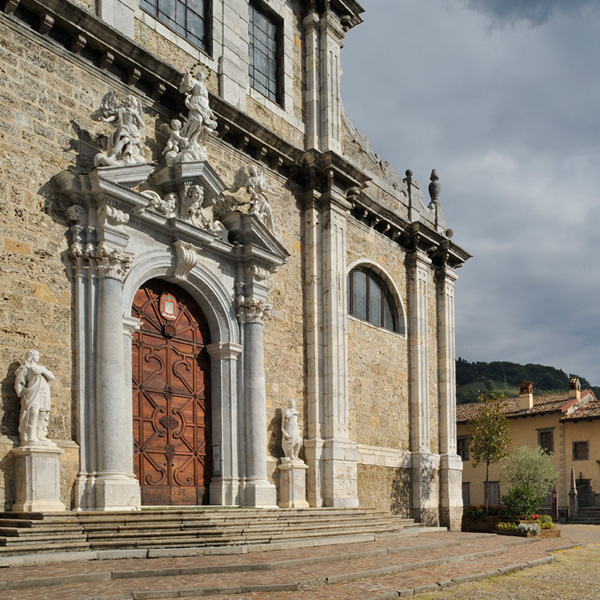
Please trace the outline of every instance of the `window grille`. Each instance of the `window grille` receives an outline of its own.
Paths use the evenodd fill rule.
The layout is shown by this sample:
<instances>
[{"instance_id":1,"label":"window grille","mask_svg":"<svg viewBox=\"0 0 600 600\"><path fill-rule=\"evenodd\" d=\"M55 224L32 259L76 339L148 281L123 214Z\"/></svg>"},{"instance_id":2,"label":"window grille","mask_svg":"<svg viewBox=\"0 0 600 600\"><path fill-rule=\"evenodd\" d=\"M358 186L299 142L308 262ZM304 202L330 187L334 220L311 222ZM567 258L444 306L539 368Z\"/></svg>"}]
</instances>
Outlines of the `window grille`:
<instances>
[{"instance_id":1,"label":"window grille","mask_svg":"<svg viewBox=\"0 0 600 600\"><path fill-rule=\"evenodd\" d=\"M279 18L251 2L249 8L249 74L250 86L274 102L281 103L281 77L280 73L281 57L281 22Z\"/></svg>"},{"instance_id":2,"label":"window grille","mask_svg":"<svg viewBox=\"0 0 600 600\"><path fill-rule=\"evenodd\" d=\"M377 274L367 268L356 268L348 275L348 310L349 314L379 327L395 332L404 333L399 331L395 305L392 295L385 283Z\"/></svg>"},{"instance_id":3,"label":"window grille","mask_svg":"<svg viewBox=\"0 0 600 600\"><path fill-rule=\"evenodd\" d=\"M139 0L140 7L182 37L205 52L209 52L209 0Z\"/></svg>"}]
</instances>

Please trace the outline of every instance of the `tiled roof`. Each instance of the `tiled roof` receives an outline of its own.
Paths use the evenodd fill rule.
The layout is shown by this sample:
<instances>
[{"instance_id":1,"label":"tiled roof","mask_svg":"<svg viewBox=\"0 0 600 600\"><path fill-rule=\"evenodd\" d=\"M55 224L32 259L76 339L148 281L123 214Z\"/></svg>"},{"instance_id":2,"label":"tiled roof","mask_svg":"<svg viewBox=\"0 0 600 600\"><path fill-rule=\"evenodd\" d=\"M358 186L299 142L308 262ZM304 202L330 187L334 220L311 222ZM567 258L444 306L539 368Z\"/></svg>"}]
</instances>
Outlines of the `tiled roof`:
<instances>
[{"instance_id":1,"label":"tiled roof","mask_svg":"<svg viewBox=\"0 0 600 600\"><path fill-rule=\"evenodd\" d=\"M583 420L589 420L600 419L600 402L594 397L593 401L590 402L584 406L578 408L569 414L564 415L561 419L561 422L575 422Z\"/></svg>"},{"instance_id":2,"label":"tiled roof","mask_svg":"<svg viewBox=\"0 0 600 600\"><path fill-rule=\"evenodd\" d=\"M533 406L530 410L522 411L519 408L519 397L506 398L503 411L508 418L514 418L532 416L557 412L565 412L577 402L573 399L569 399L568 393L563 393L538 396L533 396ZM591 394L592 399L590 403L583 407L575 410L573 413L563 416L561 420L573 420L573 415L585 414L585 416L576 416L575 420L594 418L600 418L600 404L590 390L581 391L581 398L584 399ZM476 417L479 409L480 403L465 404L457 405L457 423L465 423L471 421Z\"/></svg>"}]
</instances>

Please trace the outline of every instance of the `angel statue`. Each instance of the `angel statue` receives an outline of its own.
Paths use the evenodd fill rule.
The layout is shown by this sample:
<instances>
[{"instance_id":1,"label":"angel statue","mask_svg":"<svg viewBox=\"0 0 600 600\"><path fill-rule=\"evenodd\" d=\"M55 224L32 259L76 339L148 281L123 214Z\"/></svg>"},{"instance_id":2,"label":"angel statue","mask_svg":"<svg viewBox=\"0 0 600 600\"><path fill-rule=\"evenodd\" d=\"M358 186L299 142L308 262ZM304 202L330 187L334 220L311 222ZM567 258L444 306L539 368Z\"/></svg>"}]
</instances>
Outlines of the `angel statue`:
<instances>
[{"instance_id":1,"label":"angel statue","mask_svg":"<svg viewBox=\"0 0 600 600\"><path fill-rule=\"evenodd\" d=\"M141 147L141 136L144 128L143 111L141 102L131 95L127 95L122 105L117 102L116 91L112 90L104 95L99 109L92 113L91 118L96 121L110 123L114 129L112 135L108 137L107 152L101 152L96 155L94 161L95 166L107 166L137 164L146 162L140 153Z\"/></svg>"},{"instance_id":2,"label":"angel statue","mask_svg":"<svg viewBox=\"0 0 600 600\"><path fill-rule=\"evenodd\" d=\"M185 104L188 109L188 116L180 132L180 136L187 141L187 145L173 158L174 162L188 162L206 160L207 156L205 144L209 135L216 133L217 120L209 105L209 98L208 91L204 83L206 77L200 70L194 75L191 71L185 74L179 88L180 92L185 94Z\"/></svg>"},{"instance_id":3,"label":"angel statue","mask_svg":"<svg viewBox=\"0 0 600 600\"><path fill-rule=\"evenodd\" d=\"M177 162L177 158L181 151L185 150L188 146L189 140L183 136L181 132L182 128L182 122L178 119L173 119L170 124L171 125L165 124L161 125L160 130L168 139L168 140L162 153L165 157L168 166Z\"/></svg>"},{"instance_id":4,"label":"angel statue","mask_svg":"<svg viewBox=\"0 0 600 600\"><path fill-rule=\"evenodd\" d=\"M299 414L296 408L294 399L289 399L288 408L284 409L282 423L282 447L285 457L291 462L301 462L298 455L302 444L302 438L298 422L298 418Z\"/></svg>"},{"instance_id":5,"label":"angel statue","mask_svg":"<svg viewBox=\"0 0 600 600\"><path fill-rule=\"evenodd\" d=\"M264 166L261 166L260 173L254 165L249 167L248 174L243 166L236 172L233 185L228 189L233 193L237 192L240 188L245 187L247 192L250 196L250 214L256 214L270 231L274 234L274 223L271 208L267 200L267 195L278 196L275 192L271 191L265 172Z\"/></svg>"}]
</instances>

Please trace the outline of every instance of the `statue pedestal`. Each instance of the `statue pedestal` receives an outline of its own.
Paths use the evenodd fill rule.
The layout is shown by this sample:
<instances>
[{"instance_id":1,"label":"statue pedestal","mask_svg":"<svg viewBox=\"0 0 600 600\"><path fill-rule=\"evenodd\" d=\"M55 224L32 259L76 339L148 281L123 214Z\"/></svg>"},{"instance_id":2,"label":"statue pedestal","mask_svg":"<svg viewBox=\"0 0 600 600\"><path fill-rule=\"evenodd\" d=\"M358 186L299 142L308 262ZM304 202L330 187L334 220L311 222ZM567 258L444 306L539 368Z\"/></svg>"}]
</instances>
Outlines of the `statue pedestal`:
<instances>
[{"instance_id":1,"label":"statue pedestal","mask_svg":"<svg viewBox=\"0 0 600 600\"><path fill-rule=\"evenodd\" d=\"M308 508L309 504L306 500L306 474L308 466L302 462L292 462L287 458L282 458L282 463L278 466L279 472L279 502L278 504L280 508Z\"/></svg>"},{"instance_id":2,"label":"statue pedestal","mask_svg":"<svg viewBox=\"0 0 600 600\"><path fill-rule=\"evenodd\" d=\"M12 450L15 460L16 501L11 509L15 512L34 512L65 511L65 506L60 500L60 472L59 457L64 451L53 445L28 445L16 447Z\"/></svg>"}]
</instances>

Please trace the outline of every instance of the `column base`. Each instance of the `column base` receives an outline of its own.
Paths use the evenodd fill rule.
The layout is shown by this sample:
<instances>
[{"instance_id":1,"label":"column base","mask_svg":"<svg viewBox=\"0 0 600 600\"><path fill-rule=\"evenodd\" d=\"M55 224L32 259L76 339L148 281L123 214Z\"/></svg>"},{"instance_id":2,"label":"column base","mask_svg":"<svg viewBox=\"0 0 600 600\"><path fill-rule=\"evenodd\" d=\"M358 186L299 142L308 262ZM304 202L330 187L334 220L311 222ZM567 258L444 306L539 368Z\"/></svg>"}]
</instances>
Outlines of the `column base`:
<instances>
[{"instance_id":1,"label":"column base","mask_svg":"<svg viewBox=\"0 0 600 600\"><path fill-rule=\"evenodd\" d=\"M224 506L238 506L240 503L240 483L238 479L227 479L219 477L214 477L211 481L209 490L210 502L211 505Z\"/></svg>"},{"instance_id":2,"label":"column base","mask_svg":"<svg viewBox=\"0 0 600 600\"><path fill-rule=\"evenodd\" d=\"M12 450L15 460L16 499L12 509L15 512L44 512L65 511L65 506L60 500L60 469L59 458L63 450L54 445L43 445L29 445L16 447Z\"/></svg>"},{"instance_id":3,"label":"column base","mask_svg":"<svg viewBox=\"0 0 600 600\"><path fill-rule=\"evenodd\" d=\"M99 510L109 511L132 510L139 510L141 507L141 493L139 483L133 476L122 473L96 473L94 488L95 505L92 509Z\"/></svg>"},{"instance_id":4,"label":"column base","mask_svg":"<svg viewBox=\"0 0 600 600\"><path fill-rule=\"evenodd\" d=\"M276 498L276 489L274 485L265 480L258 481L247 481L244 492L244 506L252 507L273 508L278 508Z\"/></svg>"},{"instance_id":5,"label":"column base","mask_svg":"<svg viewBox=\"0 0 600 600\"><path fill-rule=\"evenodd\" d=\"M454 531L461 531L463 506L462 497L462 459L457 455L442 454L440 458L440 467L439 471L440 487L440 524Z\"/></svg>"},{"instance_id":6,"label":"column base","mask_svg":"<svg viewBox=\"0 0 600 600\"><path fill-rule=\"evenodd\" d=\"M308 508L309 504L306 500L306 477L308 466L302 462L290 462L289 459L282 458L282 463L278 466L279 472L279 500L278 504L280 508Z\"/></svg>"}]
</instances>

